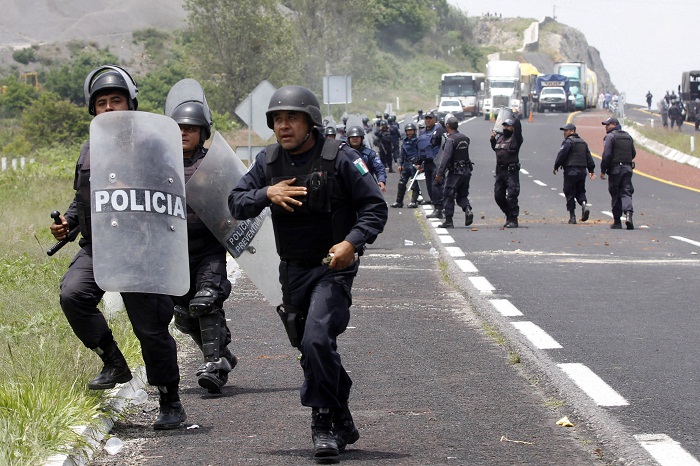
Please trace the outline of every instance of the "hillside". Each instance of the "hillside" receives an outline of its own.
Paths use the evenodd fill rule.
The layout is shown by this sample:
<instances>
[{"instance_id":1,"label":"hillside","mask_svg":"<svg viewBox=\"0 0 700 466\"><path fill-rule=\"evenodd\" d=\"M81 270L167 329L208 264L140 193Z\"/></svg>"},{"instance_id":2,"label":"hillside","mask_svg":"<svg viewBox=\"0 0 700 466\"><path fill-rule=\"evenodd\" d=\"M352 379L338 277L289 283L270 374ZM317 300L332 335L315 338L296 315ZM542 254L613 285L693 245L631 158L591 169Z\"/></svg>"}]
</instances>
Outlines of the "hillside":
<instances>
[{"instance_id":1,"label":"hillside","mask_svg":"<svg viewBox=\"0 0 700 466\"><path fill-rule=\"evenodd\" d=\"M102 0L4 0L3 13L0 17L0 69L20 65L12 59L12 51L39 44L44 48L53 44L65 44L75 40L96 44L102 48L107 48L138 74L141 63L138 58L140 51L131 39L131 32L148 28L171 30L186 27L186 15L182 0L124 0L117 2ZM615 90L597 49L590 47L581 32L547 18L540 23L535 20L479 17L474 19L472 35L477 43L486 50L502 50L508 57L531 63L542 73L550 73L555 61L585 61L598 75L600 88ZM60 59L66 48L52 47L54 59ZM530 25L523 33L518 24Z\"/></svg>"}]
</instances>

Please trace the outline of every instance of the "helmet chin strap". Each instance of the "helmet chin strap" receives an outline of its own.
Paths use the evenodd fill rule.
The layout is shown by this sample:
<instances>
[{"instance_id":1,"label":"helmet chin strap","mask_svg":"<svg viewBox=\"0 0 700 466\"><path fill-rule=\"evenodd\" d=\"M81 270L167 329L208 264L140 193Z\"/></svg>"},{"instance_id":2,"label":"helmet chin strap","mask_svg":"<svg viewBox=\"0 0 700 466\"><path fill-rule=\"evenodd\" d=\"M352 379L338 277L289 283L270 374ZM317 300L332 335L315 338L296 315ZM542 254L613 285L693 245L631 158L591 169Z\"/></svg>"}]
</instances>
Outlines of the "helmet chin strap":
<instances>
[{"instance_id":1,"label":"helmet chin strap","mask_svg":"<svg viewBox=\"0 0 700 466\"><path fill-rule=\"evenodd\" d=\"M290 149L286 151L291 154L295 154L308 140L311 134L311 131L309 131L306 135L302 142L297 146L291 149Z\"/></svg>"}]
</instances>

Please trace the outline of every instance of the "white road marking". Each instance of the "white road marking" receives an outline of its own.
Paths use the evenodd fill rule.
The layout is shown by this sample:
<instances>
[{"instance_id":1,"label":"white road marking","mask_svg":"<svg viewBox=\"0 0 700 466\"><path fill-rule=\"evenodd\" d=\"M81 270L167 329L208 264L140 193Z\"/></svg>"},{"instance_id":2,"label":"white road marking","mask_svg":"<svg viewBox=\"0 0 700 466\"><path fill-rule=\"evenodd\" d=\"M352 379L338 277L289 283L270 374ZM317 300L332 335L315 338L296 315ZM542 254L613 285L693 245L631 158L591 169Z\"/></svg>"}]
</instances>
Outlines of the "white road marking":
<instances>
[{"instance_id":1,"label":"white road marking","mask_svg":"<svg viewBox=\"0 0 700 466\"><path fill-rule=\"evenodd\" d=\"M491 299L490 302L499 313L506 317L510 317L521 316L524 314L516 308L509 300L505 299Z\"/></svg>"},{"instance_id":2,"label":"white road marking","mask_svg":"<svg viewBox=\"0 0 700 466\"><path fill-rule=\"evenodd\" d=\"M524 169L522 169L521 167L520 172L526 175L529 175L529 172Z\"/></svg>"},{"instance_id":3,"label":"white road marking","mask_svg":"<svg viewBox=\"0 0 700 466\"><path fill-rule=\"evenodd\" d=\"M559 193L560 196L565 197L565 194L563 193Z\"/></svg>"},{"instance_id":4,"label":"white road marking","mask_svg":"<svg viewBox=\"0 0 700 466\"><path fill-rule=\"evenodd\" d=\"M698 461L669 436L664 434L643 434L639 435L634 435L635 440L650 453L653 458L662 466L674 466L678 465L689 466L696 466L700 465Z\"/></svg>"},{"instance_id":5,"label":"white road marking","mask_svg":"<svg viewBox=\"0 0 700 466\"><path fill-rule=\"evenodd\" d=\"M455 241L451 236L447 235L440 235L438 236L443 244L450 244L455 242Z\"/></svg>"},{"instance_id":6,"label":"white road marking","mask_svg":"<svg viewBox=\"0 0 700 466\"><path fill-rule=\"evenodd\" d=\"M475 267L471 261L464 259L458 259L454 261L460 268L463 272L468 273L477 273L478 269Z\"/></svg>"},{"instance_id":7,"label":"white road marking","mask_svg":"<svg viewBox=\"0 0 700 466\"><path fill-rule=\"evenodd\" d=\"M476 288L482 293L491 293L496 289L485 277L481 276L475 277L469 277L469 279Z\"/></svg>"},{"instance_id":8,"label":"white road marking","mask_svg":"<svg viewBox=\"0 0 700 466\"><path fill-rule=\"evenodd\" d=\"M460 249L462 248L451 246L453 247L447 246L449 247L445 247L446 250L451 257L461 257L465 256L465 253Z\"/></svg>"},{"instance_id":9,"label":"white road marking","mask_svg":"<svg viewBox=\"0 0 700 466\"><path fill-rule=\"evenodd\" d=\"M550 336L541 328L532 322L524 321L520 321L516 322L512 322L513 325L538 348L543 349L558 349L562 347L557 341Z\"/></svg>"},{"instance_id":10,"label":"white road marking","mask_svg":"<svg viewBox=\"0 0 700 466\"><path fill-rule=\"evenodd\" d=\"M545 183L539 180L533 180L535 184L538 184L540 186L548 186Z\"/></svg>"},{"instance_id":11,"label":"white road marking","mask_svg":"<svg viewBox=\"0 0 700 466\"><path fill-rule=\"evenodd\" d=\"M448 233L447 229L445 228L440 228L436 226L435 225L435 230L438 235L447 235ZM441 224L436 224L439 225Z\"/></svg>"},{"instance_id":12,"label":"white road marking","mask_svg":"<svg viewBox=\"0 0 700 466\"><path fill-rule=\"evenodd\" d=\"M670 238L674 239L688 243L692 245L699 246L700 248L700 242L699 242L682 237L678 236L670 236Z\"/></svg>"},{"instance_id":13,"label":"white road marking","mask_svg":"<svg viewBox=\"0 0 700 466\"><path fill-rule=\"evenodd\" d=\"M613 216L612 212L608 211L601 211L601 213L612 218Z\"/></svg>"},{"instance_id":14,"label":"white road marking","mask_svg":"<svg viewBox=\"0 0 700 466\"><path fill-rule=\"evenodd\" d=\"M619 394L614 390L597 375L583 364L577 363L563 363L558 365L570 378L600 406L622 406L630 404Z\"/></svg>"}]
</instances>

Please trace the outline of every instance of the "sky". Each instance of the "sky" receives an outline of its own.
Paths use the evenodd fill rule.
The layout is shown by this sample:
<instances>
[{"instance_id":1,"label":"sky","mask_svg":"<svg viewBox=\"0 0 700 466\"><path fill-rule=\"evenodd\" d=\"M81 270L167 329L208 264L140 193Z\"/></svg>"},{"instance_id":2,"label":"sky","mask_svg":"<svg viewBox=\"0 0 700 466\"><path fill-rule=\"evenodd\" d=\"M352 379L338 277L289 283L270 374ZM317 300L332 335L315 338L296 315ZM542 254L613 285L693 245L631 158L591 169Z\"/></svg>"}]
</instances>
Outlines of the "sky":
<instances>
[{"instance_id":1,"label":"sky","mask_svg":"<svg viewBox=\"0 0 700 466\"><path fill-rule=\"evenodd\" d=\"M577 29L584 34L589 45L597 49L614 85L620 93L625 93L628 103L647 105L645 98L647 91L652 92L654 104L668 91L677 89L683 71L700 69L700 52L695 45L698 25L700 25L700 0L589 0L581 1L559 0L448 0L449 4L456 6L467 12L469 16L479 16L488 12L499 14L505 17L525 17L541 20L546 16L555 16L557 21Z\"/></svg>"}]
</instances>

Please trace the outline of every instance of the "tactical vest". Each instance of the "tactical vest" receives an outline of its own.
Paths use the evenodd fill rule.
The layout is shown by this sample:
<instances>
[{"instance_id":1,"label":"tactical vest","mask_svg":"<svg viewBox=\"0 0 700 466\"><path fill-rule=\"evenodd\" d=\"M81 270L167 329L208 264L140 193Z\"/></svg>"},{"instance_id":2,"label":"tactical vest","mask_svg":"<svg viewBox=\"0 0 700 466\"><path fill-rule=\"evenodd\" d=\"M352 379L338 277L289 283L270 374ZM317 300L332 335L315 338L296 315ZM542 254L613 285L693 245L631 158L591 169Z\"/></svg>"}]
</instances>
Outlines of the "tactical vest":
<instances>
[{"instance_id":1,"label":"tactical vest","mask_svg":"<svg viewBox=\"0 0 700 466\"><path fill-rule=\"evenodd\" d=\"M497 141L494 147L497 161L498 164L505 165L515 164L519 162L518 151L511 149L511 145L515 140L515 134L513 133L507 138L502 134L497 137Z\"/></svg>"},{"instance_id":2,"label":"tactical vest","mask_svg":"<svg viewBox=\"0 0 700 466\"><path fill-rule=\"evenodd\" d=\"M270 186L291 178L296 178L294 186L307 186L307 196L295 198L303 202L302 206L294 206L294 211L290 212L275 204L271 206L272 218L278 253L282 259L300 260L311 264L320 264L332 246L344 240L356 221L356 213L350 206L336 179L335 164L338 152L345 142L323 138L322 149L314 148L316 152L307 163L291 165L287 162L279 144L272 144L266 148L267 159L266 176Z\"/></svg>"},{"instance_id":3,"label":"tactical vest","mask_svg":"<svg viewBox=\"0 0 700 466\"><path fill-rule=\"evenodd\" d=\"M76 212L78 216L78 222L80 229L80 233L83 238L79 243L81 247L90 241L91 231L91 201L90 178L90 147L88 142L82 146L80 155L76 166L76 170L74 182Z\"/></svg>"},{"instance_id":4,"label":"tactical vest","mask_svg":"<svg viewBox=\"0 0 700 466\"><path fill-rule=\"evenodd\" d=\"M620 130L616 130L611 132L613 139L613 150L611 162L616 164L620 163L625 164L631 163L634 157L632 149L633 147L633 139L627 132Z\"/></svg>"},{"instance_id":5,"label":"tactical vest","mask_svg":"<svg viewBox=\"0 0 700 466\"><path fill-rule=\"evenodd\" d=\"M403 160L403 164L409 162L413 159L419 157L419 153L417 145L419 139L415 138L410 138L406 137L403 142L402 149L405 154L406 154L407 160Z\"/></svg>"},{"instance_id":6,"label":"tactical vest","mask_svg":"<svg viewBox=\"0 0 700 466\"><path fill-rule=\"evenodd\" d=\"M453 163L459 161L470 161L469 155L469 151L470 139L465 135L461 133L453 133L446 136L453 141L453 148L452 159Z\"/></svg>"},{"instance_id":7,"label":"tactical vest","mask_svg":"<svg viewBox=\"0 0 700 466\"><path fill-rule=\"evenodd\" d=\"M565 161L564 166L571 166L586 167L587 165L586 154L587 156L587 144L582 138L571 135L569 138L572 143L571 149L570 149L567 160Z\"/></svg>"}]
</instances>

